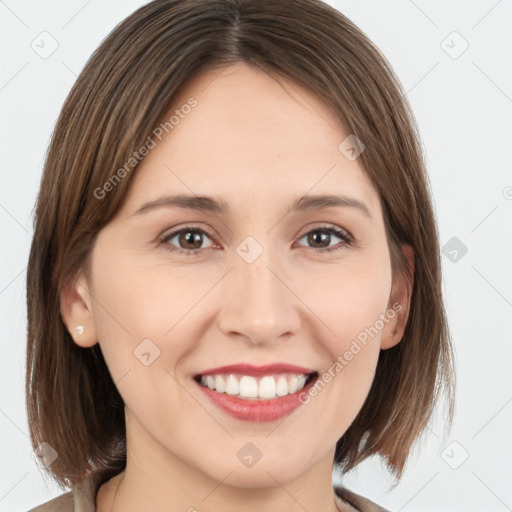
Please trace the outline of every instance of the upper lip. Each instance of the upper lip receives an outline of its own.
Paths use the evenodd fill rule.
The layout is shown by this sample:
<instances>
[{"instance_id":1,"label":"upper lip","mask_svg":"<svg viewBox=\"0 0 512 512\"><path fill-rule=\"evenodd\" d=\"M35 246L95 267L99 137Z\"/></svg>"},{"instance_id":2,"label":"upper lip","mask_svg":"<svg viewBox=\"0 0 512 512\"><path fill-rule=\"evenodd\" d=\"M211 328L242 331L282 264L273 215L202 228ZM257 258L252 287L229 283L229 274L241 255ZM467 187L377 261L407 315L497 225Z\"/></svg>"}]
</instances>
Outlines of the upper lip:
<instances>
[{"instance_id":1,"label":"upper lip","mask_svg":"<svg viewBox=\"0 0 512 512\"><path fill-rule=\"evenodd\" d=\"M309 368L283 363L276 363L260 366L245 363L241 363L208 369L198 373L196 376L201 375L223 374L234 373L257 377L258 376L280 373L310 374L316 372L316 370Z\"/></svg>"}]
</instances>

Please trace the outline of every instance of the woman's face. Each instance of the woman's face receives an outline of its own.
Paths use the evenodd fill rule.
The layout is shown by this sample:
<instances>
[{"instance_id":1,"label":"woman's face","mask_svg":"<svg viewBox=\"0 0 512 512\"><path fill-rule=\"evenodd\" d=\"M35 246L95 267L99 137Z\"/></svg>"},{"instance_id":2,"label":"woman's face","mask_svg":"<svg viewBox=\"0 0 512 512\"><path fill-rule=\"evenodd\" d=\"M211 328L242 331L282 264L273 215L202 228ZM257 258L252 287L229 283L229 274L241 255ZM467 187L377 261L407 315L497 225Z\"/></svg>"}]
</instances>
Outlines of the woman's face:
<instances>
[{"instance_id":1,"label":"woman's face","mask_svg":"<svg viewBox=\"0 0 512 512\"><path fill-rule=\"evenodd\" d=\"M198 75L182 89L166 119L174 113L173 128L160 140L154 135L152 147L135 172L126 200L115 218L100 233L93 251L90 281L82 280L81 294L92 316L86 330L95 337L77 343L92 344L97 340L126 407L129 460L151 460L152 467L163 468L169 463L207 477L245 487L285 483L321 463L330 471L335 445L360 410L371 385L380 349L392 346L401 336L390 337L398 319L391 305L402 297L400 288L392 287L391 265L379 197L349 145L348 135L327 107L308 91L243 64ZM345 197L345 203L322 200L308 201L307 196ZM297 390L311 372L316 372L316 380ZM207 391L199 380L209 374L202 382L219 388ZM182 196L181 205L170 203L173 196ZM261 393L264 399L250 396Z\"/></svg>"}]
</instances>

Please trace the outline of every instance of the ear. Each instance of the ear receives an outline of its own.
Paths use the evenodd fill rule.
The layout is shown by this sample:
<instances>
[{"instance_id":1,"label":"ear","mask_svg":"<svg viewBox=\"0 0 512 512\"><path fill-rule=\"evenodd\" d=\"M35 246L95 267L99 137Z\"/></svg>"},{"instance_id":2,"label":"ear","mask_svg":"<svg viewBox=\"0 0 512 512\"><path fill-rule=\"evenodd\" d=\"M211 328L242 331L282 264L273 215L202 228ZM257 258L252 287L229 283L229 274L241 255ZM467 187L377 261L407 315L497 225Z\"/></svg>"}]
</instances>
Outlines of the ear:
<instances>
[{"instance_id":1,"label":"ear","mask_svg":"<svg viewBox=\"0 0 512 512\"><path fill-rule=\"evenodd\" d=\"M406 270L405 275L396 275L392 287L388 304L388 310L387 317L391 319L385 325L382 331L381 342L381 349L388 349L398 344L402 338L404 333L408 318L410 309L410 304L414 282L414 252L413 247L407 244L402 244L401 249L409 262L410 272Z\"/></svg>"},{"instance_id":2,"label":"ear","mask_svg":"<svg viewBox=\"0 0 512 512\"><path fill-rule=\"evenodd\" d=\"M77 277L69 280L60 293L60 310L62 318L71 336L76 344L84 348L94 346L97 342L97 338L95 324L92 309L92 305L91 296L89 292L89 285L84 276L80 273Z\"/></svg>"}]
</instances>

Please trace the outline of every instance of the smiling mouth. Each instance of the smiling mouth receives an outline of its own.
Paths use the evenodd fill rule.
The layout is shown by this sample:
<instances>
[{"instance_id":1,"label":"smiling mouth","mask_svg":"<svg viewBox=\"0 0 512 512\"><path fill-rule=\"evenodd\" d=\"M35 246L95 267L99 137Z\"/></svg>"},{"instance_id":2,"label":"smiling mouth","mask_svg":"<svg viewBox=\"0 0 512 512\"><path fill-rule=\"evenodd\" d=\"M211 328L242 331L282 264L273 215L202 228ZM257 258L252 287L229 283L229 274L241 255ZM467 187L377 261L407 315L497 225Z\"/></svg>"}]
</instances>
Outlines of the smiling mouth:
<instances>
[{"instance_id":1,"label":"smiling mouth","mask_svg":"<svg viewBox=\"0 0 512 512\"><path fill-rule=\"evenodd\" d=\"M309 373L302 374L287 372L275 373L258 377L236 373L223 373L204 375L198 374L194 378L198 384L215 392L221 394L226 394L243 400L264 401L272 400L297 393L319 376L317 371Z\"/></svg>"}]
</instances>

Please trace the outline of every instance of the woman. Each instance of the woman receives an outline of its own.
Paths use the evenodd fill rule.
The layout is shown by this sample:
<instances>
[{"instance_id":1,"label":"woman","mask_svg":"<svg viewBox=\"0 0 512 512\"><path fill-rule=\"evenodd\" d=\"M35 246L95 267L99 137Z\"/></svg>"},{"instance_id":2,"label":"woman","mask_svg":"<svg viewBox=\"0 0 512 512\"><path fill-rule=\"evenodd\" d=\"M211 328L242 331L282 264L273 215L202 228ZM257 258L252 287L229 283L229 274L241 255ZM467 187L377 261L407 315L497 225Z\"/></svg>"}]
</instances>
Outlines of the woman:
<instances>
[{"instance_id":1,"label":"woman","mask_svg":"<svg viewBox=\"0 0 512 512\"><path fill-rule=\"evenodd\" d=\"M451 344L442 299L438 238L421 150L413 118L401 88L387 62L365 35L340 13L317 0L241 1L156 0L136 11L107 37L84 68L64 105L47 155L37 207L27 282L28 318L27 403L32 441L50 475L72 491L33 510L117 511L145 510L371 511L385 509L343 487L332 487L332 468L345 473L371 455L381 455L398 480L412 445L424 429L441 390L445 388L453 414L453 384Z\"/></svg>"}]
</instances>

